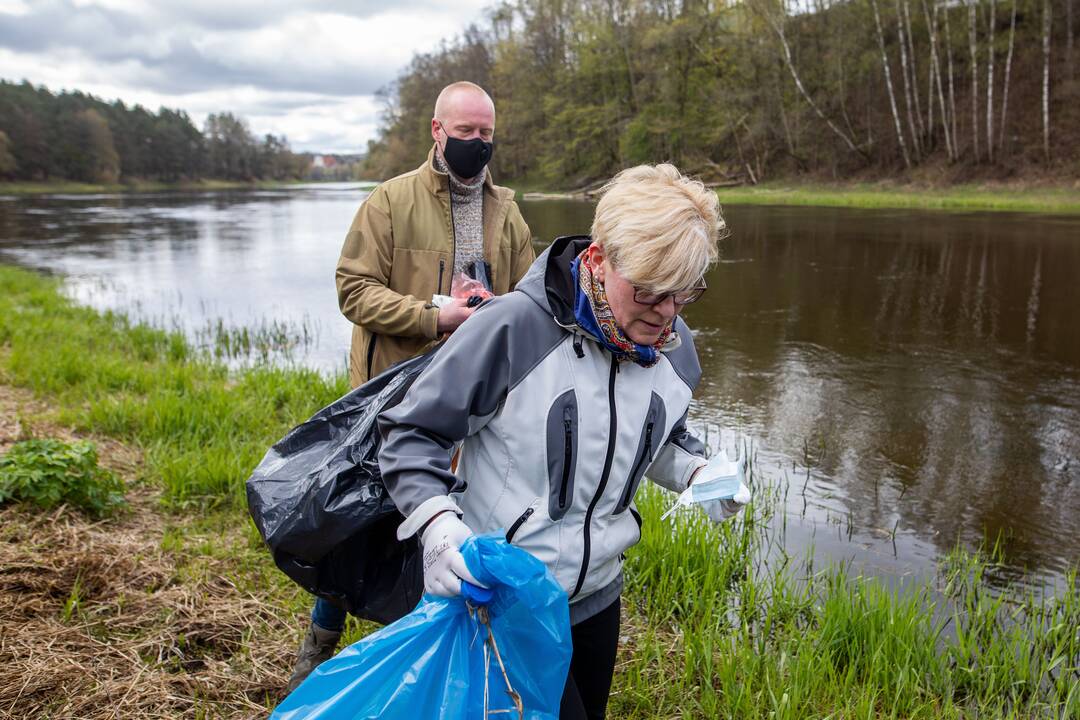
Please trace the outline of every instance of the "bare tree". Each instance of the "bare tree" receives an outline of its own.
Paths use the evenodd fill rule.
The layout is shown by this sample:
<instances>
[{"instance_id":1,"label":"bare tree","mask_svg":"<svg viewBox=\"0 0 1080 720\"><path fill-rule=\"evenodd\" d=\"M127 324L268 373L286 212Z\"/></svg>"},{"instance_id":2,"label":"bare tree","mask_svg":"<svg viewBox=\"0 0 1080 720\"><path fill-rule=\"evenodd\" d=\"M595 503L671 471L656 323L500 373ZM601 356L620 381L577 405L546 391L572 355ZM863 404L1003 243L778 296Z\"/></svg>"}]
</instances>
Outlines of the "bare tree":
<instances>
[{"instance_id":1,"label":"bare tree","mask_svg":"<svg viewBox=\"0 0 1080 720\"><path fill-rule=\"evenodd\" d=\"M943 4L942 9L945 20L945 27L947 63L949 86L949 100L950 110L949 114L951 126L951 134L953 139L954 153L954 159L959 159L959 144L957 128L957 118L954 85L953 54L952 53L952 38L949 20L948 6Z\"/></svg>"},{"instance_id":2,"label":"bare tree","mask_svg":"<svg viewBox=\"0 0 1080 720\"><path fill-rule=\"evenodd\" d=\"M1050 0L1044 0L1043 15L1043 53L1044 59L1042 105L1043 113L1043 141L1044 157L1048 163L1050 159L1049 130L1050 57L1051 8Z\"/></svg>"},{"instance_id":3,"label":"bare tree","mask_svg":"<svg viewBox=\"0 0 1080 720\"><path fill-rule=\"evenodd\" d=\"M912 142L916 163L920 160L921 151L920 140L920 135L917 130L913 115L913 105L911 84L909 80L910 68L908 57L900 0L895 0L895 4L897 20L897 30L899 43L906 110L908 124L912 137Z\"/></svg>"},{"instance_id":4,"label":"bare tree","mask_svg":"<svg viewBox=\"0 0 1080 720\"><path fill-rule=\"evenodd\" d=\"M971 100L972 122L972 137L974 157L977 163L980 159L979 144L978 97L977 34L976 20L977 16L977 0L969 0L968 4L969 10L969 42L971 61L971 71L972 87Z\"/></svg>"},{"instance_id":5,"label":"bare tree","mask_svg":"<svg viewBox=\"0 0 1080 720\"><path fill-rule=\"evenodd\" d=\"M988 161L993 162L993 100L994 78L994 41L995 19L995 0L990 0L988 28L988 38L987 53L988 59L987 82L986 127L987 151Z\"/></svg>"},{"instance_id":6,"label":"bare tree","mask_svg":"<svg viewBox=\"0 0 1080 720\"><path fill-rule=\"evenodd\" d=\"M1073 0L1066 0L1066 65L1070 80L1074 78L1073 52L1074 40L1073 15Z\"/></svg>"},{"instance_id":7,"label":"bare tree","mask_svg":"<svg viewBox=\"0 0 1080 720\"><path fill-rule=\"evenodd\" d=\"M911 68L911 74L917 122L921 136L926 137L928 128L923 125L922 119L921 104L918 97L917 64L916 56L914 51L912 27L910 15L909 0L903 0L904 19L906 26L906 32L908 47L908 54L910 58Z\"/></svg>"},{"instance_id":8,"label":"bare tree","mask_svg":"<svg viewBox=\"0 0 1080 720\"><path fill-rule=\"evenodd\" d=\"M911 169L911 162L901 125L891 77L891 72L888 60L878 7L876 0L871 0L879 43L886 82L897 135L906 167Z\"/></svg>"},{"instance_id":9,"label":"bare tree","mask_svg":"<svg viewBox=\"0 0 1080 720\"><path fill-rule=\"evenodd\" d=\"M867 155L856 146L852 139L829 118L823 112L805 88L793 63L791 49L784 32L783 19L777 21L768 11L756 6L751 6L764 18L776 34L781 44L785 63L800 93L813 110L846 145L852 151L864 157Z\"/></svg>"},{"instance_id":10,"label":"bare tree","mask_svg":"<svg viewBox=\"0 0 1080 720\"><path fill-rule=\"evenodd\" d=\"M1013 53L1017 11L1017 0L1013 0L1010 29L1008 50L1005 69L1003 92L1001 115L999 121L1000 126L998 147L1000 152L1003 148L1005 133L1011 68Z\"/></svg>"},{"instance_id":11,"label":"bare tree","mask_svg":"<svg viewBox=\"0 0 1080 720\"><path fill-rule=\"evenodd\" d=\"M955 159L953 145L948 120L948 111L945 103L940 61L937 49L937 15L938 7L935 0L933 17L929 11L926 0L922 0L922 6L930 40L930 47L931 57L928 96L928 130L932 133L933 117L933 89L936 81L939 104L941 111L942 124L947 154L951 162Z\"/></svg>"}]
</instances>

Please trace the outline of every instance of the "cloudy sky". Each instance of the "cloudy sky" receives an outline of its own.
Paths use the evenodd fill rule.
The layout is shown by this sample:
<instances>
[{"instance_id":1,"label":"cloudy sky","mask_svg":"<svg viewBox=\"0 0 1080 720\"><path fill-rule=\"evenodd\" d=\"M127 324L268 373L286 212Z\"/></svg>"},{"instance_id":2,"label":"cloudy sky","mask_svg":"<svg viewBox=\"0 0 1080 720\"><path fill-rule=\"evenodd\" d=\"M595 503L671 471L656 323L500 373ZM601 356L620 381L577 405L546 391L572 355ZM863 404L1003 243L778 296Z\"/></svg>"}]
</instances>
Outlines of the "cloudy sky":
<instances>
[{"instance_id":1,"label":"cloudy sky","mask_svg":"<svg viewBox=\"0 0 1080 720\"><path fill-rule=\"evenodd\" d=\"M246 118L256 133L286 134L294 150L353 152L363 150L376 131L379 109L374 92L394 79L415 52L430 51L480 18L491 0L188 0L0 0L0 78L46 85L52 90L78 89L106 98L140 103L154 110L163 105L188 111L199 127L209 112L231 111Z\"/></svg>"}]
</instances>

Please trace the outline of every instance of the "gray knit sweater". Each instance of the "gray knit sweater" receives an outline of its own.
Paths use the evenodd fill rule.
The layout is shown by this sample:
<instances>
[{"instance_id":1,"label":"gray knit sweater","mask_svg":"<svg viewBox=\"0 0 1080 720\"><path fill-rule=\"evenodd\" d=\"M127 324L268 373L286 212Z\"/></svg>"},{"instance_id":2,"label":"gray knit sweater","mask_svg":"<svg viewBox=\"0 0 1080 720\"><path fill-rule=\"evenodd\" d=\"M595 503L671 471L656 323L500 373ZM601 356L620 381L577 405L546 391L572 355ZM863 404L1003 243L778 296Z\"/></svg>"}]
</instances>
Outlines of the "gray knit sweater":
<instances>
[{"instance_id":1,"label":"gray knit sweater","mask_svg":"<svg viewBox=\"0 0 1080 720\"><path fill-rule=\"evenodd\" d=\"M466 270L472 261L483 261L483 187L487 171L485 167L471 184L465 184L449 171L440 154L436 152L434 158L435 167L439 172L447 174L450 179L451 199L455 241L454 276Z\"/></svg>"}]
</instances>

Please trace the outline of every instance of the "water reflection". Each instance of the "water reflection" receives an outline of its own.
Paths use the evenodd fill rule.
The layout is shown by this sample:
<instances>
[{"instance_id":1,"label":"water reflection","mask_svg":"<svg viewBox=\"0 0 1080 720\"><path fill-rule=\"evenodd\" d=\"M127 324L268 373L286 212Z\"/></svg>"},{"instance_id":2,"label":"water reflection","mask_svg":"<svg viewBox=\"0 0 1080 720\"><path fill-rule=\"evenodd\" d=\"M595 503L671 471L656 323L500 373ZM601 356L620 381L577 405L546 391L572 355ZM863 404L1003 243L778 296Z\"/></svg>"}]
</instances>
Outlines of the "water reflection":
<instances>
[{"instance_id":1,"label":"water reflection","mask_svg":"<svg viewBox=\"0 0 1080 720\"><path fill-rule=\"evenodd\" d=\"M1080 219L1031 216L781 208L729 207L724 213L734 234L723 244L723 260L709 276L709 292L685 313L694 330L705 373L691 412L691 422L729 444L741 432L753 438L759 461L773 480L785 484L788 540L794 547L811 545L833 558L856 557L862 568L897 574L912 572L960 541L970 546L1001 533L1012 567L1040 573L1059 572L1080 559L1080 341L1074 314L1080 303L1075 276L1080 269ZM76 296L97 306L124 308L193 333L207 327L299 327L314 337L295 359L331 372L344 367L350 328L338 313L332 274L341 242L365 188L344 185L280 191L20 199L0 203L0 259L66 273ZM522 204L540 249L557 235L588 232L593 209L588 203L558 201Z\"/></svg>"}]
</instances>

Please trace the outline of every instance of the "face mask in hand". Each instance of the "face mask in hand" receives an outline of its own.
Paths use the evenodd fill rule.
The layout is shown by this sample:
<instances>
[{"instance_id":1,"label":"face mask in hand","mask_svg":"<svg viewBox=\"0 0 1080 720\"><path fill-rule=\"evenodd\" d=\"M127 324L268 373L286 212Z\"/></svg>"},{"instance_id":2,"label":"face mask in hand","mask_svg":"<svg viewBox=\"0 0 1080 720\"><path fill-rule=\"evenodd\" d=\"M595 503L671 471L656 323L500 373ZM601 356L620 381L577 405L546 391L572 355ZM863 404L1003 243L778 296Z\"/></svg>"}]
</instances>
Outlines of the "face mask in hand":
<instances>
[{"instance_id":1,"label":"face mask in hand","mask_svg":"<svg viewBox=\"0 0 1080 720\"><path fill-rule=\"evenodd\" d=\"M701 504L713 501L736 499L744 485L745 473L745 462L741 460L731 461L723 449L718 454L709 460L708 464L700 469L691 485L679 497L674 506L661 517L663 521L678 508L692 504ZM744 502L739 496L740 504L744 504L749 501L748 496Z\"/></svg>"},{"instance_id":2,"label":"face mask in hand","mask_svg":"<svg viewBox=\"0 0 1080 720\"><path fill-rule=\"evenodd\" d=\"M478 175L489 162L493 154L494 146L492 142L486 142L480 138L476 138L466 141L447 135L443 155L447 164L454 174L463 179L469 179Z\"/></svg>"}]
</instances>

